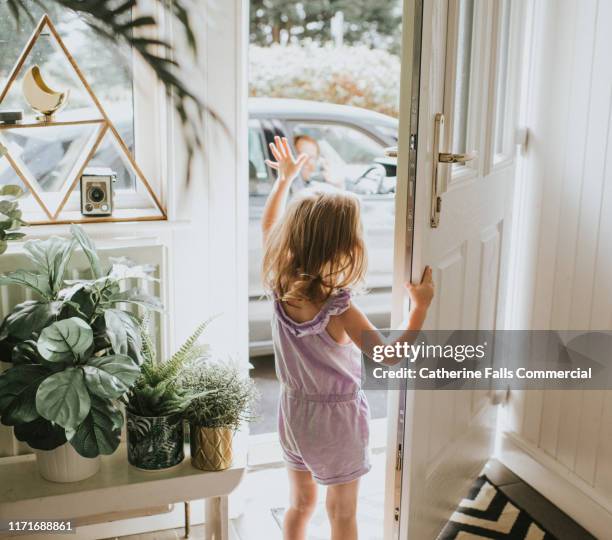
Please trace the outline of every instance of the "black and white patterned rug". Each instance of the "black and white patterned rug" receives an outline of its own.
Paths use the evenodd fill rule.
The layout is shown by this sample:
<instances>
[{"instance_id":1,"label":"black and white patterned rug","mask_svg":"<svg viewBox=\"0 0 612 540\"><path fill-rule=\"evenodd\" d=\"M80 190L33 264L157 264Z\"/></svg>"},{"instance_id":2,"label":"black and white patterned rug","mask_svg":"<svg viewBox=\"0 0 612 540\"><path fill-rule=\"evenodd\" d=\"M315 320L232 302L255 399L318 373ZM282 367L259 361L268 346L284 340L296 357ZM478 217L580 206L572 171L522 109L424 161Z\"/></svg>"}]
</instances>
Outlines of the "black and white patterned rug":
<instances>
[{"instance_id":1,"label":"black and white patterned rug","mask_svg":"<svg viewBox=\"0 0 612 540\"><path fill-rule=\"evenodd\" d=\"M483 475L478 478L472 487L467 497L463 499L445 527L438 537L438 540L473 540L481 538L516 540L557 540L553 536L531 518L531 516L514 504Z\"/></svg>"}]
</instances>

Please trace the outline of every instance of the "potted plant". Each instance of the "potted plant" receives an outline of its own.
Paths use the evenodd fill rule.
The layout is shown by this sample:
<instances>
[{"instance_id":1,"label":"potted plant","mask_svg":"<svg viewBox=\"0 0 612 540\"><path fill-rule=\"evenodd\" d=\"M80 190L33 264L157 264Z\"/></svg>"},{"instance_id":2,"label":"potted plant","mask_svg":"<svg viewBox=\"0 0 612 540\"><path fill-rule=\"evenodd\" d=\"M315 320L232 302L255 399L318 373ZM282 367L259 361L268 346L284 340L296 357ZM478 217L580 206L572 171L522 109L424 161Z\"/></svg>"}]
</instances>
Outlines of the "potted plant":
<instances>
[{"instance_id":1,"label":"potted plant","mask_svg":"<svg viewBox=\"0 0 612 540\"><path fill-rule=\"evenodd\" d=\"M4 253L8 247L8 242L20 240L24 238L25 234L19 231L20 227L27 224L22 219L22 213L19 207L17 200L24 195L23 189L17 185L5 185L0 187L0 254Z\"/></svg>"},{"instance_id":2,"label":"potted plant","mask_svg":"<svg viewBox=\"0 0 612 540\"><path fill-rule=\"evenodd\" d=\"M105 272L93 243L80 227L73 225L71 239L55 238L25 242L24 252L33 264L33 270L18 270L0 277L0 285L18 285L31 292L35 298L16 305L0 326L0 359L13 365L0 376L0 422L13 427L15 436L36 450L39 470L49 480L63 482L80 480L95 473L99 467L99 455L114 453L119 443L124 418L116 403L132 386L140 375L140 365L143 360L139 318L122 307L134 304L154 310L162 309L159 300L135 288L125 288L131 280L153 279L147 266L131 266L126 260L118 260ZM91 279L65 281L65 275L72 253L78 245L82 248L91 269Z\"/></svg>"},{"instance_id":3,"label":"potted plant","mask_svg":"<svg viewBox=\"0 0 612 540\"><path fill-rule=\"evenodd\" d=\"M146 470L161 470L173 467L181 463L184 458L184 431L182 415L191 401L192 394L178 384L178 379L184 366L188 363L207 354L207 347L198 343L199 338L209 322L202 323L167 362L157 362L155 348L151 340L148 325L150 319L146 316L141 332L144 360L140 376L124 400L126 405L128 452L128 461L132 466Z\"/></svg>"},{"instance_id":4,"label":"potted plant","mask_svg":"<svg viewBox=\"0 0 612 540\"><path fill-rule=\"evenodd\" d=\"M253 407L257 397L257 393L253 382L242 374L238 366L230 363L221 363L201 360L188 366L181 378L181 385L189 392L198 395L192 399L185 412L186 417L190 424L190 439L191 461L194 467L208 471L224 470L232 465L232 444L234 433L242 423L253 419Z\"/></svg>"}]
</instances>

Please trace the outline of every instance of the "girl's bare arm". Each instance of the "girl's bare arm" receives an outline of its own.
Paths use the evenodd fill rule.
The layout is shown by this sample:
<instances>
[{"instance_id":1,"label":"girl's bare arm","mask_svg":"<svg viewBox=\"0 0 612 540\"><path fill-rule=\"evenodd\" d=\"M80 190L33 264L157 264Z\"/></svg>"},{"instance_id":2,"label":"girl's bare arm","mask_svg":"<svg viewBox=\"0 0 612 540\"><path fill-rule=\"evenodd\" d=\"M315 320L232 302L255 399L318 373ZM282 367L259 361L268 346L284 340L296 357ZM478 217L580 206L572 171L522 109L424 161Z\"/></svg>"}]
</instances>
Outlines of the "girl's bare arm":
<instances>
[{"instance_id":1,"label":"girl's bare arm","mask_svg":"<svg viewBox=\"0 0 612 540\"><path fill-rule=\"evenodd\" d=\"M288 142L286 138L281 138L277 136L274 143L270 143L270 150L276 161L266 160L267 165L278 172L278 176L267 199L262 218L262 225L263 241L265 246L270 230L276 223L282 212L290 185L299 173L304 163L308 159L306 155L300 155L296 160L294 157Z\"/></svg>"},{"instance_id":2,"label":"girl's bare arm","mask_svg":"<svg viewBox=\"0 0 612 540\"><path fill-rule=\"evenodd\" d=\"M411 308L407 327L399 338L393 341L386 341L362 311L353 304L340 317L346 332L355 345L368 357L372 357L374 346L401 343L414 343L417 332L421 330L427 315L428 309L434 294L434 287L431 268L426 267L420 284L407 284L411 300ZM400 359L389 359L381 362L390 365L397 363ZM370 332L370 339L364 342L364 332Z\"/></svg>"}]
</instances>

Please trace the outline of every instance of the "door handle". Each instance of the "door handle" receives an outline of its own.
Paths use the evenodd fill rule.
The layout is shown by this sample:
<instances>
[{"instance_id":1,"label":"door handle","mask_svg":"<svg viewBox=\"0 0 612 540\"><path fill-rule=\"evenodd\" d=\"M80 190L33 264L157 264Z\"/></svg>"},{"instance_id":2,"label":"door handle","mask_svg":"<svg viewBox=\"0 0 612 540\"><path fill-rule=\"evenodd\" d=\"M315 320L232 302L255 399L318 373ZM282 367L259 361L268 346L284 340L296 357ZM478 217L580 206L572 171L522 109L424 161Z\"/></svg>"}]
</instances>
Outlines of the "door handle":
<instances>
[{"instance_id":1,"label":"door handle","mask_svg":"<svg viewBox=\"0 0 612 540\"><path fill-rule=\"evenodd\" d=\"M431 228L438 228L442 206L442 194L446 192L447 186L443 179L439 168L441 164L445 165L459 163L465 163L476 158L477 152L459 153L450 153L442 152L441 148L444 138L444 123L445 121L443 113L436 113L434 121L433 147L432 187L431 194L430 221Z\"/></svg>"},{"instance_id":2,"label":"door handle","mask_svg":"<svg viewBox=\"0 0 612 540\"><path fill-rule=\"evenodd\" d=\"M463 164L476 158L477 156L477 152L471 152L467 153L438 153L439 158L438 159L439 163L451 164L458 163Z\"/></svg>"}]
</instances>

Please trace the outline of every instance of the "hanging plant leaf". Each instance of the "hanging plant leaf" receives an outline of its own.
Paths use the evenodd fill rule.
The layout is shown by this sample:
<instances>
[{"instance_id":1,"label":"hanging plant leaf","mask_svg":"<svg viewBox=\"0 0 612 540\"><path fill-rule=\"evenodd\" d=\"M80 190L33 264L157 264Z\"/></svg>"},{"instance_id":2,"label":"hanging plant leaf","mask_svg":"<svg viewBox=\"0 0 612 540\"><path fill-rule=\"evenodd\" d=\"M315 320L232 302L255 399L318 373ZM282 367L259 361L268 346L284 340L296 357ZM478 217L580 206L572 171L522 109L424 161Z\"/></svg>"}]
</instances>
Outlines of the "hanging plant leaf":
<instances>
[{"instance_id":1,"label":"hanging plant leaf","mask_svg":"<svg viewBox=\"0 0 612 540\"><path fill-rule=\"evenodd\" d=\"M22 239L27 235L25 233L15 232L7 232L4 239L8 241L14 241ZM14 221L12 226L11 229L16 228L17 228Z\"/></svg>"},{"instance_id":2,"label":"hanging plant leaf","mask_svg":"<svg viewBox=\"0 0 612 540\"><path fill-rule=\"evenodd\" d=\"M113 295L106 302L113 304L122 302L135 304L155 311L161 311L163 307L159 299L139 289L128 289L130 290L123 291Z\"/></svg>"},{"instance_id":3,"label":"hanging plant leaf","mask_svg":"<svg viewBox=\"0 0 612 540\"><path fill-rule=\"evenodd\" d=\"M51 299L52 295L47 277L44 275L23 270L17 270L17 271L9 273L0 277L0 285L16 285L25 287L33 291L44 298ZM5 239L10 240L10 238Z\"/></svg>"},{"instance_id":4,"label":"hanging plant leaf","mask_svg":"<svg viewBox=\"0 0 612 540\"><path fill-rule=\"evenodd\" d=\"M110 340L113 351L117 354L124 355L128 353L128 337L126 325L124 323L124 317L118 314L122 313L122 311L113 309L107 309L104 314L104 318L106 326L106 334Z\"/></svg>"},{"instance_id":5,"label":"hanging plant leaf","mask_svg":"<svg viewBox=\"0 0 612 540\"><path fill-rule=\"evenodd\" d=\"M101 297L104 304L108 303L109 299L121 292L121 288L118 281L108 280L101 291ZM104 306L105 308L109 306Z\"/></svg>"},{"instance_id":6,"label":"hanging plant leaf","mask_svg":"<svg viewBox=\"0 0 612 540\"><path fill-rule=\"evenodd\" d=\"M36 394L36 408L41 416L67 429L75 429L85 418L89 412L91 404L91 400L85 384L83 371L79 368L70 367L63 371L53 374L41 383Z\"/></svg>"},{"instance_id":7,"label":"hanging plant leaf","mask_svg":"<svg viewBox=\"0 0 612 540\"><path fill-rule=\"evenodd\" d=\"M67 431L66 435L70 443L81 456L90 458L111 454L116 450L120 442L121 428L123 421L123 416L119 410L110 403L106 401L93 396L92 399L90 412L76 430Z\"/></svg>"},{"instance_id":8,"label":"hanging plant leaf","mask_svg":"<svg viewBox=\"0 0 612 540\"><path fill-rule=\"evenodd\" d=\"M62 286L64 274L71 257L75 242L74 241L56 237L52 237L45 240L33 240L29 241L24 244L24 250L29 259L36 265L40 272L47 276L49 287L53 294L57 293Z\"/></svg>"},{"instance_id":9,"label":"hanging plant leaf","mask_svg":"<svg viewBox=\"0 0 612 540\"><path fill-rule=\"evenodd\" d=\"M104 399L117 399L127 392L134 384L140 374L140 369L128 356L120 355L114 355L91 359L87 365L83 367L87 387L91 393Z\"/></svg>"},{"instance_id":10,"label":"hanging plant leaf","mask_svg":"<svg viewBox=\"0 0 612 540\"><path fill-rule=\"evenodd\" d=\"M0 375L0 412L2 424L9 426L30 422L39 417L36 407L36 393L42 381L52 373L41 365L15 365Z\"/></svg>"},{"instance_id":11,"label":"hanging plant leaf","mask_svg":"<svg viewBox=\"0 0 612 540\"><path fill-rule=\"evenodd\" d=\"M38 338L37 347L39 352L43 358L51 362L74 362L90 348L93 343L93 332L90 326L84 321L76 317L55 322L43 330Z\"/></svg>"},{"instance_id":12,"label":"hanging plant leaf","mask_svg":"<svg viewBox=\"0 0 612 540\"><path fill-rule=\"evenodd\" d=\"M2 200L1 202L0 200L0 213L7 215L11 215L14 211L18 209L18 205L17 201L6 200Z\"/></svg>"},{"instance_id":13,"label":"hanging plant leaf","mask_svg":"<svg viewBox=\"0 0 612 540\"><path fill-rule=\"evenodd\" d=\"M34 333L38 333L59 315L62 306L62 302L45 302L30 300L17 305L7 317L5 321L4 328L7 334L20 339L28 339Z\"/></svg>"},{"instance_id":14,"label":"hanging plant leaf","mask_svg":"<svg viewBox=\"0 0 612 540\"><path fill-rule=\"evenodd\" d=\"M16 365L23 364L40 364L41 358L37 350L35 340L28 340L17 343L12 349L11 354L11 362Z\"/></svg>"},{"instance_id":15,"label":"hanging plant leaf","mask_svg":"<svg viewBox=\"0 0 612 540\"><path fill-rule=\"evenodd\" d=\"M100 278L104 275L99 257L96 250L95 245L89 236L85 232L81 226L73 224L70 229L73 236L81 247L89 262L92 272L94 278Z\"/></svg>"},{"instance_id":16,"label":"hanging plant leaf","mask_svg":"<svg viewBox=\"0 0 612 540\"><path fill-rule=\"evenodd\" d=\"M139 326L132 316L130 316L131 322L131 326L126 326L128 334L128 355L140 366L145 362L144 349L143 350L144 345L142 337L140 333Z\"/></svg>"},{"instance_id":17,"label":"hanging plant leaf","mask_svg":"<svg viewBox=\"0 0 612 540\"><path fill-rule=\"evenodd\" d=\"M38 417L34 421L18 425L14 427L14 434L17 439L28 444L31 448L39 450L52 450L62 445L66 442L65 430L59 426L53 424L42 417Z\"/></svg>"},{"instance_id":18,"label":"hanging plant leaf","mask_svg":"<svg viewBox=\"0 0 612 540\"><path fill-rule=\"evenodd\" d=\"M22 188L18 185L3 185L0 189L0 196L7 197L18 198L22 197L25 193Z\"/></svg>"},{"instance_id":19,"label":"hanging plant leaf","mask_svg":"<svg viewBox=\"0 0 612 540\"><path fill-rule=\"evenodd\" d=\"M133 265L118 262L114 263L109 274L110 278L115 280L138 279L156 282L160 280L150 275L155 271L155 267L151 265Z\"/></svg>"},{"instance_id":20,"label":"hanging plant leaf","mask_svg":"<svg viewBox=\"0 0 612 540\"><path fill-rule=\"evenodd\" d=\"M64 308L62 311L62 317L78 317L90 320L93 316L95 311L96 303L93 292L87 284L84 284L80 287L73 286L66 296L62 297L64 304Z\"/></svg>"}]
</instances>

